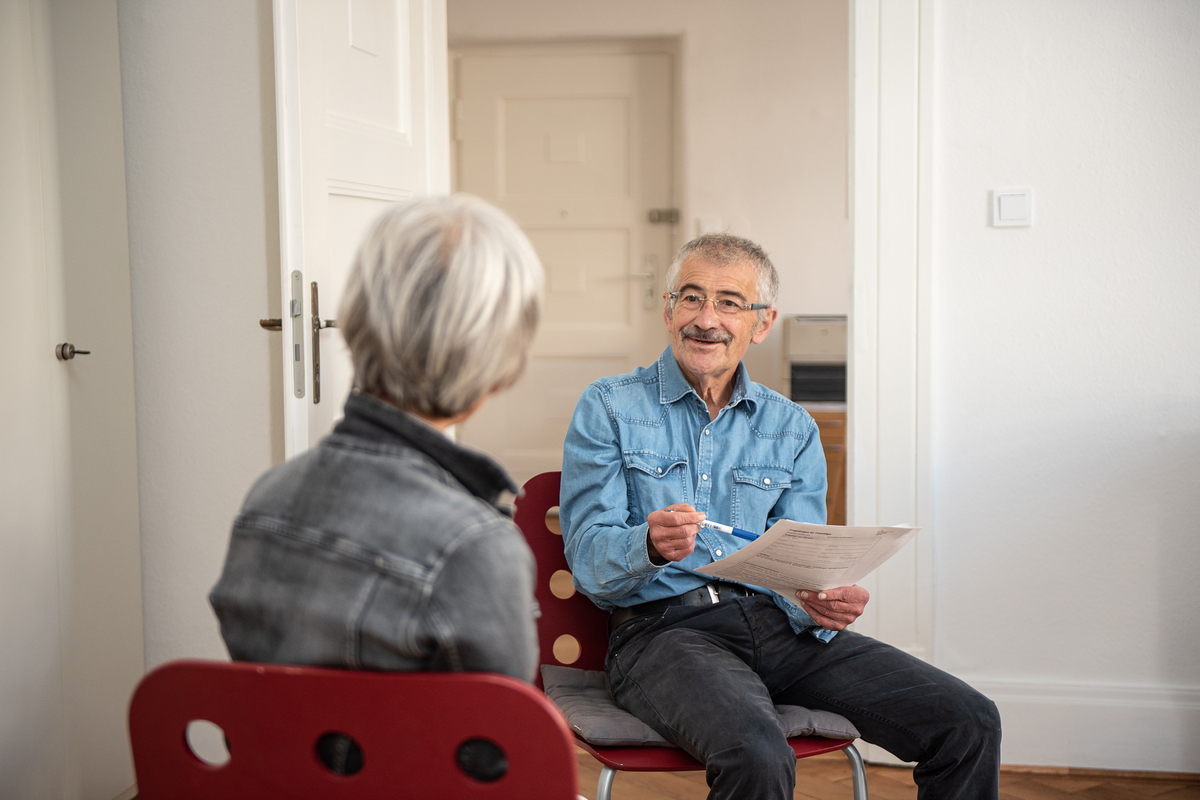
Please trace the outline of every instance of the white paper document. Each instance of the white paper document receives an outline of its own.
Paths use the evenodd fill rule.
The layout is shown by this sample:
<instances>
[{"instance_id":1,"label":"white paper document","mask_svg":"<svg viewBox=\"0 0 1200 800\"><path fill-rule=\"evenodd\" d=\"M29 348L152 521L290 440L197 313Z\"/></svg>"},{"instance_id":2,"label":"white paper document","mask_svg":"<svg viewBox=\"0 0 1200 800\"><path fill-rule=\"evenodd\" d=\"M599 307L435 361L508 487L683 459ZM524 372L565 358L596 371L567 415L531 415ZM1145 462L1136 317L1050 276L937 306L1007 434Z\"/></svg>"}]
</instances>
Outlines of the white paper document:
<instances>
[{"instance_id":1,"label":"white paper document","mask_svg":"<svg viewBox=\"0 0 1200 800\"><path fill-rule=\"evenodd\" d=\"M900 526L876 527L828 526L781 520L757 539L729 556L694 571L733 581L769 588L792 600L796 590L803 589L817 591L855 584L898 552L920 529Z\"/></svg>"}]
</instances>

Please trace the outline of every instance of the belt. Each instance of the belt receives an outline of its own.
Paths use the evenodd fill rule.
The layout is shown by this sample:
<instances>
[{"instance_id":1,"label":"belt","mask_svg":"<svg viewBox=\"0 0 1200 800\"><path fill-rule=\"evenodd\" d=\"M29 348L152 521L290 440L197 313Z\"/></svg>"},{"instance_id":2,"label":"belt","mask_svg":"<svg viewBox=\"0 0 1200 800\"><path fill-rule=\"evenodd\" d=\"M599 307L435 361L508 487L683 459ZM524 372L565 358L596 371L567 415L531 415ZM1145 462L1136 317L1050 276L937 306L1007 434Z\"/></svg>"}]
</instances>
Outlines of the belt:
<instances>
[{"instance_id":1,"label":"belt","mask_svg":"<svg viewBox=\"0 0 1200 800\"><path fill-rule=\"evenodd\" d=\"M739 597L745 597L757 594L752 590L735 584L712 582L676 596L646 602L627 607L618 608L611 612L609 622L610 633L626 622L636 617L653 614L660 614L669 607L681 605L690 606L704 606L713 605Z\"/></svg>"}]
</instances>

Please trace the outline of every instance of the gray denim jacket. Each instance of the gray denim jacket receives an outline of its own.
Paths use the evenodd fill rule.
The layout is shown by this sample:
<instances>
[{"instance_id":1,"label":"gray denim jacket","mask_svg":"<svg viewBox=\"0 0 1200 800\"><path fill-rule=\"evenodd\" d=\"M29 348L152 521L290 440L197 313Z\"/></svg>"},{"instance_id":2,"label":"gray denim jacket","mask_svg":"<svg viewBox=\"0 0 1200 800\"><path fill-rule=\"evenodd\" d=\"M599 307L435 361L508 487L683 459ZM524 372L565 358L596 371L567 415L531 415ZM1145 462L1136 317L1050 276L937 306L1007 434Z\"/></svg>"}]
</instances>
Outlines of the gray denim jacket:
<instances>
[{"instance_id":1,"label":"gray denim jacket","mask_svg":"<svg viewBox=\"0 0 1200 800\"><path fill-rule=\"evenodd\" d=\"M534 559L501 496L518 491L504 470L489 457L455 444L431 426L371 396L355 393L347 400L344 418L316 448L268 471L254 485L235 521L223 574L209 596L230 654L236 660L382 670L455 670L500 672L528 681L535 675L537 655Z\"/></svg>"}]
</instances>

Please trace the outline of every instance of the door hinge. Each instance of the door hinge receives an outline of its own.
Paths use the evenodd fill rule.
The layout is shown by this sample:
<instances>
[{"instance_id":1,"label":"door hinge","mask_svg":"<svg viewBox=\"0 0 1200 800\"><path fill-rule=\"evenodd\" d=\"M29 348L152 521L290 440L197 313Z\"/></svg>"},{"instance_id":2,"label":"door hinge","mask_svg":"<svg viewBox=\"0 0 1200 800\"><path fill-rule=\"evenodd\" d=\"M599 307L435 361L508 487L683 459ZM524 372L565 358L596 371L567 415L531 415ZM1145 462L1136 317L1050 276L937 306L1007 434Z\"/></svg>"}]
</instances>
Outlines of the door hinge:
<instances>
[{"instance_id":1,"label":"door hinge","mask_svg":"<svg viewBox=\"0 0 1200 800\"><path fill-rule=\"evenodd\" d=\"M673 224L679 222L679 210L675 208L667 208L663 209L651 209L648 213L648 220L652 223L669 223Z\"/></svg>"}]
</instances>

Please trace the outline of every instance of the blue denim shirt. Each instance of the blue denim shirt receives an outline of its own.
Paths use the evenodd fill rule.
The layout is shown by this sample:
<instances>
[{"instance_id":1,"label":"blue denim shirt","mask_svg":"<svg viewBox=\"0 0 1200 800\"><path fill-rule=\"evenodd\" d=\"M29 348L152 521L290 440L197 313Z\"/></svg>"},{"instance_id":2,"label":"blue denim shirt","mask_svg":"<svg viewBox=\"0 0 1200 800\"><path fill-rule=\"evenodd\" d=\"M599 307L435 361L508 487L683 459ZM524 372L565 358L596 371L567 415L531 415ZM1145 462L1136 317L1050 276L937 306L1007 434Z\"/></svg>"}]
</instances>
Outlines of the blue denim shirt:
<instances>
[{"instance_id":1,"label":"blue denim shirt","mask_svg":"<svg viewBox=\"0 0 1200 800\"><path fill-rule=\"evenodd\" d=\"M685 379L668 346L655 364L624 375L597 380L585 390L576 408L565 440L560 508L566 555L577 588L604 610L680 595L713 579L691 571L734 552L747 542L714 530L700 529L693 553L680 562L659 566L651 562L647 548L647 514L675 503L687 502L714 521L761 533L781 518L817 523L825 523L826 464L816 424L804 409L777 393L748 379L743 363L738 365L732 397L711 422L704 402ZM835 632L822 629L795 602L756 586L773 597L797 632L806 631L826 642Z\"/></svg>"},{"instance_id":2,"label":"blue denim shirt","mask_svg":"<svg viewBox=\"0 0 1200 800\"><path fill-rule=\"evenodd\" d=\"M209 596L230 654L236 660L382 670L461 670L501 672L523 680L533 679L537 660L533 557L504 500L518 490L500 466L483 454L457 445L431 426L372 396L355 393L347 400L344 419L315 448L271 469L255 483L235 521L223 574Z\"/></svg>"}]
</instances>

